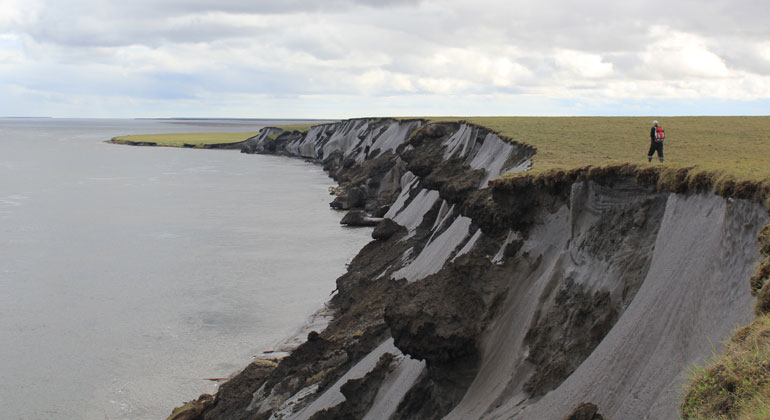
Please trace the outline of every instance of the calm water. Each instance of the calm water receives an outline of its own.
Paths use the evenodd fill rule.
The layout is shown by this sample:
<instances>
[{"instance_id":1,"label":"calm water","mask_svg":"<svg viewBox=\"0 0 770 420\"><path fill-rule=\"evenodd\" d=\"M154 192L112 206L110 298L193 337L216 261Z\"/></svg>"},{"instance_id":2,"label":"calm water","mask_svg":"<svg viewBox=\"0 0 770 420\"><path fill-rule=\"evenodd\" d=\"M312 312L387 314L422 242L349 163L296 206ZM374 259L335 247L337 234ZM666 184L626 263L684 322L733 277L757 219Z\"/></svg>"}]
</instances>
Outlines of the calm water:
<instances>
[{"instance_id":1,"label":"calm water","mask_svg":"<svg viewBox=\"0 0 770 420\"><path fill-rule=\"evenodd\" d=\"M246 155L237 152L119 146L101 142L121 134L199 131L246 131L259 128L260 122L223 121L218 124L143 120L0 120L0 412L3 419L164 419L175 405L217 388L204 378L228 376L296 330L326 300L351 257L369 240L370 230L341 228L339 214L329 209L327 188L333 182L316 166L290 158Z\"/></svg>"}]
</instances>

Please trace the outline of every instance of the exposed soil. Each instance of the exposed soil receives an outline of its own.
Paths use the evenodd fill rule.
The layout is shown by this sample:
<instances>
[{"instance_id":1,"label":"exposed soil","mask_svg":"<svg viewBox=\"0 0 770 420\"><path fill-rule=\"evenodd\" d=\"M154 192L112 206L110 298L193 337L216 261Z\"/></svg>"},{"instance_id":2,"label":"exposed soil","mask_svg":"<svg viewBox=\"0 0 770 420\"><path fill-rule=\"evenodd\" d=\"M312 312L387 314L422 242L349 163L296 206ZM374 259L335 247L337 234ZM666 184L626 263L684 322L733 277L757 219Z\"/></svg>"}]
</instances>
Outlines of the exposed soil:
<instances>
[{"instance_id":1,"label":"exposed soil","mask_svg":"<svg viewBox=\"0 0 770 420\"><path fill-rule=\"evenodd\" d=\"M366 415L373 402L380 385L385 378L387 374L392 368L391 364L395 356L389 353L385 353L378 362L375 368L368 374L364 377L359 379L352 379L344 384L341 388L342 393L347 400L331 408L319 411L310 417L310 420L360 420Z\"/></svg>"},{"instance_id":2,"label":"exposed soil","mask_svg":"<svg viewBox=\"0 0 770 420\"><path fill-rule=\"evenodd\" d=\"M591 355L633 301L647 275L656 238L667 204L666 191L697 192L710 185L708 179L688 179L686 170L672 179L662 180L657 170L626 165L604 168L582 168L535 177L527 176L491 181L491 188L478 189L486 171L472 168L464 155L444 159L445 143L462 127L459 123L429 124L415 129L393 150L372 150L368 144L378 140L396 121L386 119L324 126L316 144L307 144L301 133L284 133L268 130L245 143L243 152L287 154L301 147L306 158L309 150L339 184L331 207L354 211L346 220L359 225L378 219L370 241L351 262L329 303L336 316L324 331L310 333L307 341L282 360L254 363L221 387L214 400L204 398L190 419L245 419L290 418L322 394L389 337L403 355L385 354L371 371L349 381L340 388L345 401L309 414L310 419L362 419L378 397L400 356L425 361L425 368L399 403L391 419L441 419L459 406L479 374L491 331L503 312L516 310L505 305L516 291L537 291L530 320L515 326L523 331L516 345L526 349L520 356L526 366L495 386L523 401L537 401L562 385ZM467 238L453 243L443 267L414 281L395 276L451 227L448 221L469 218L468 236L479 233L474 244ZM439 199L428 203L410 229L384 217L399 198L406 209L425 190L438 191ZM531 238L551 223L548 218L569 217L563 230L552 234L555 249L534 250ZM601 420L596 404L580 404L565 420ZM358 138L344 137L351 145L323 156L324 147L340 127L339 137L355 132ZM521 165L535 150L520 145L506 160L507 168ZM488 130L476 126L468 150L478 150ZM761 193L746 185L733 186L732 193L755 197ZM770 297L770 288L761 277L754 289ZM541 281L548 264L542 261L546 252L553 257L550 275ZM557 415L568 413L577 402L573 402ZM515 404L500 397L496 404ZM405 178L412 190L404 192ZM494 404L481 411L495 410Z\"/></svg>"},{"instance_id":3,"label":"exposed soil","mask_svg":"<svg viewBox=\"0 0 770 420\"><path fill-rule=\"evenodd\" d=\"M598 408L595 404L591 403L581 403L573 412L562 420L605 420L605 418L598 412Z\"/></svg>"}]
</instances>

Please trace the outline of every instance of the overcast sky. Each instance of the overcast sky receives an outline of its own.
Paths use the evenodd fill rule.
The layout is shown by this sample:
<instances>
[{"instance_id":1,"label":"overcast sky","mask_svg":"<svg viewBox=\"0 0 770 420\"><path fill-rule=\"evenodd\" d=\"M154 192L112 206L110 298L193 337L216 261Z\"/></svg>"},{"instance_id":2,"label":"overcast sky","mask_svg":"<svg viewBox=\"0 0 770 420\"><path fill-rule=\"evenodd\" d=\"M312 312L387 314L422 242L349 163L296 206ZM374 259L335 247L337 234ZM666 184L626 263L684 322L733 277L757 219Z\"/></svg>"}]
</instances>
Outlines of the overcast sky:
<instances>
[{"instance_id":1,"label":"overcast sky","mask_svg":"<svg viewBox=\"0 0 770 420\"><path fill-rule=\"evenodd\" d=\"M365 116L488 115L770 115L770 6L766 0L633 0L589 1L505 0L0 0L0 116L109 117L240 117L343 118Z\"/></svg>"}]
</instances>

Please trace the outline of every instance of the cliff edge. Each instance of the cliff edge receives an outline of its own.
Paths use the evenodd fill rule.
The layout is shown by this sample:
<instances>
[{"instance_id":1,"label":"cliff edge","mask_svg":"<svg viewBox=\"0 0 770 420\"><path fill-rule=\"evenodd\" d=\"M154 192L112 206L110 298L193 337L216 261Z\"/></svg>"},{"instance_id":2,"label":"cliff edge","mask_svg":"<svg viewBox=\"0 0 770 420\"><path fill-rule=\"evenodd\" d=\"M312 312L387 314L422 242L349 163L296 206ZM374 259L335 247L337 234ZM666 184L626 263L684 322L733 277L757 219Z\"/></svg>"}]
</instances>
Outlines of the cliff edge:
<instances>
[{"instance_id":1,"label":"cliff edge","mask_svg":"<svg viewBox=\"0 0 770 420\"><path fill-rule=\"evenodd\" d=\"M738 326L751 322L755 300L747 283L761 257L755 237L770 218L757 196L744 195L745 188L720 197L700 185L668 184L658 168L632 165L580 169L537 177L519 176L500 181L501 175L527 171L537 150L479 126L461 122L429 123L425 120L357 119L316 126L303 133L269 128L245 142L242 152L287 154L319 162L340 185L331 207L357 212L351 223L374 223L373 240L353 259L330 302L336 316L325 330L310 333L305 343L281 360L257 360L220 388L215 397L205 396L171 417L179 419L556 419L569 418L676 419L687 367L706 359Z\"/></svg>"}]
</instances>

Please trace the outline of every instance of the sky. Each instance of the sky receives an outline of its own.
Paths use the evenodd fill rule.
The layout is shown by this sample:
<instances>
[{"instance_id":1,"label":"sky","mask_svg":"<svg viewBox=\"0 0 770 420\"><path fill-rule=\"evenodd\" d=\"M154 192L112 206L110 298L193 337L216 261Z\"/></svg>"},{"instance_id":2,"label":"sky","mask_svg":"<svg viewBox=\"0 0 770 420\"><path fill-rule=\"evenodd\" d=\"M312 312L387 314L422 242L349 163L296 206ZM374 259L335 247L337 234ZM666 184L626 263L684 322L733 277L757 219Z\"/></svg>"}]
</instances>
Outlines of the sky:
<instances>
[{"instance_id":1,"label":"sky","mask_svg":"<svg viewBox=\"0 0 770 420\"><path fill-rule=\"evenodd\" d=\"M0 116L99 117L345 118L375 116L594 115L770 115L770 6L766 0L617 0L609 1L483 0L0 0Z\"/></svg>"}]
</instances>

